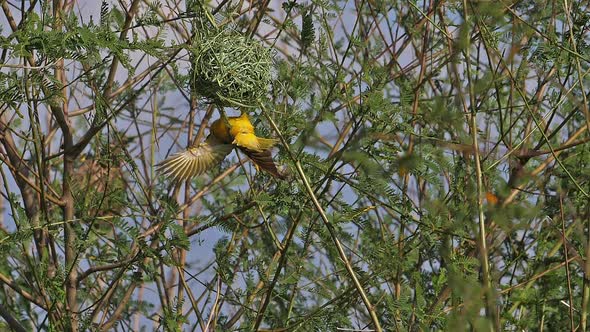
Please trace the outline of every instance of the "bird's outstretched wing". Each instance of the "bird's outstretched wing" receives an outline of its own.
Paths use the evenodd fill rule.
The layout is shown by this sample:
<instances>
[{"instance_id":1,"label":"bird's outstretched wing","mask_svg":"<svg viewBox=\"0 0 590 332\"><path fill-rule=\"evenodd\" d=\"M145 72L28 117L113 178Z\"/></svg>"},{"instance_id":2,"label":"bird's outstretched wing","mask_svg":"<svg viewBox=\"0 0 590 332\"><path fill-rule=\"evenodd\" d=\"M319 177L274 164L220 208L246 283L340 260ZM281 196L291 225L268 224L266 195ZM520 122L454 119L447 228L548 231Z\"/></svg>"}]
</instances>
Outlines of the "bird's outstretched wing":
<instances>
[{"instance_id":1,"label":"bird's outstretched wing","mask_svg":"<svg viewBox=\"0 0 590 332\"><path fill-rule=\"evenodd\" d=\"M218 140L214 136L210 135L205 141L182 152L177 153L168 158L157 165L157 171L177 182L184 181L196 176L200 175L215 165L220 163L233 149L233 145L223 143Z\"/></svg>"}]
</instances>

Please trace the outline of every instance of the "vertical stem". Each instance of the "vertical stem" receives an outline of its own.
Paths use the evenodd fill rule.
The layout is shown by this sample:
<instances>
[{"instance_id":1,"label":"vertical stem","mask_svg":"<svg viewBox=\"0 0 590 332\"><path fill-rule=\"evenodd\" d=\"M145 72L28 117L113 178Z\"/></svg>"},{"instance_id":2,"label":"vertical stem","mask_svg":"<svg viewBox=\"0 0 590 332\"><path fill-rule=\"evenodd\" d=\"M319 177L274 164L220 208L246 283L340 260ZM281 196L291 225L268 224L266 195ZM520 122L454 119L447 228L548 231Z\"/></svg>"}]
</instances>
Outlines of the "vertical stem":
<instances>
[{"instance_id":1,"label":"vertical stem","mask_svg":"<svg viewBox=\"0 0 590 332\"><path fill-rule=\"evenodd\" d=\"M64 97L64 101L60 105L52 104L51 108L62 131L64 138L64 154L63 159L64 163L62 191L64 229L65 263L65 269L67 272L65 277L66 309L68 322L67 326L68 330L74 332L78 330L78 323L77 282L78 271L76 265L77 256L76 249L76 234L71 224L74 219L74 202L72 192L70 185L71 178L74 173L74 162L77 154L71 153L73 142L73 138L67 113L67 101ZM53 14L56 23L53 28L56 30L62 30L60 15L61 17L64 3L60 0L53 0ZM65 77L63 69L63 60L61 60L62 66L56 69L56 78L65 84ZM65 90L61 93L65 96Z\"/></svg>"},{"instance_id":2,"label":"vertical stem","mask_svg":"<svg viewBox=\"0 0 590 332\"><path fill-rule=\"evenodd\" d=\"M573 302L573 298L571 284L571 278L569 264L568 249L566 245L566 235L565 220L563 206L563 193L559 193L560 205L560 212L562 231L562 237L565 262L564 260L565 265L567 281L569 300L569 310L570 326L570 330L573 332L575 331L574 318L573 306L574 306Z\"/></svg>"},{"instance_id":3,"label":"vertical stem","mask_svg":"<svg viewBox=\"0 0 590 332\"><path fill-rule=\"evenodd\" d=\"M63 187L63 192L62 199L65 203L63 208L64 228L65 255L66 271L70 271L66 276L65 284L66 292L66 308L69 319L69 331L77 331L78 320L77 309L77 290L76 286L77 282L76 253L76 235L71 223L74 218L74 201L70 186L70 178L73 173L74 158L67 154L64 157Z\"/></svg>"},{"instance_id":4,"label":"vertical stem","mask_svg":"<svg viewBox=\"0 0 590 332\"><path fill-rule=\"evenodd\" d=\"M583 290L582 307L581 312L582 310L580 322L581 331L585 332L587 328L587 315L588 307L590 296L590 281L588 275L587 269L585 269L584 274ZM590 235L588 239L587 247L590 248Z\"/></svg>"},{"instance_id":5,"label":"vertical stem","mask_svg":"<svg viewBox=\"0 0 590 332\"><path fill-rule=\"evenodd\" d=\"M485 292L487 316L492 319L492 323L490 327L490 331L499 330L499 319L494 301L493 291L491 281L488 252L486 237L486 232L485 217L483 207L483 177L480 158L478 142L478 133L475 95L474 88L471 79L470 54L470 45L467 45L464 50L465 58L465 63L470 101L469 108L462 97L464 112L470 114L470 123L469 125L472 136L472 140L476 177L478 220L479 235L478 233L478 243L480 251L480 262L482 269L483 280ZM466 0L463 0L465 21L468 21L468 5Z\"/></svg>"},{"instance_id":6,"label":"vertical stem","mask_svg":"<svg viewBox=\"0 0 590 332\"><path fill-rule=\"evenodd\" d=\"M590 259L588 259L590 252L590 230L587 235L586 257L587 257L585 266L583 272L584 277L583 288L583 293L580 323L581 330L585 332L587 328L588 305L590 296L590 278L588 275L590 271ZM578 52L576 46L577 42L574 36L574 29L572 20L570 14L570 7L567 0L563 1L565 15L569 30L571 45L574 52ZM585 118L587 130L590 130L590 112L588 108L587 97L586 92L584 90L581 94L583 101L581 105ZM576 64L576 68L581 89L584 89L583 79L584 75L581 67L579 57L573 57ZM573 304L570 299L570 308L572 323L573 325ZM565 250L566 254L566 265L567 263L567 250ZM568 282L570 281L568 271ZM567 264L565 268L569 268ZM560 202L562 198L560 195ZM562 223L563 222L563 215L562 218ZM570 292L570 298L571 296L571 290Z\"/></svg>"},{"instance_id":7,"label":"vertical stem","mask_svg":"<svg viewBox=\"0 0 590 332\"><path fill-rule=\"evenodd\" d=\"M179 265L177 270L178 272L178 281L177 304L177 314L182 314L182 304L184 300L184 289L185 281L184 268L187 254L185 249L179 248L178 253ZM185 181L184 196L184 201L183 218L178 221L179 225L187 233L187 226L184 221L190 217L189 212L190 212L191 192L190 180ZM187 135L187 148L190 148L193 144L193 139L194 113L197 107L197 101L195 93L191 93L190 108L188 126L189 129ZM179 324L179 329L183 329L180 323Z\"/></svg>"},{"instance_id":8,"label":"vertical stem","mask_svg":"<svg viewBox=\"0 0 590 332\"><path fill-rule=\"evenodd\" d=\"M138 7L141 0L134 0L131 5L127 13L123 27L120 33L119 40L125 40L128 31ZM117 72L119 61L117 57L114 57L110 68L107 81L105 87L104 96L108 98L111 92L111 89L114 82L115 76Z\"/></svg>"}]
</instances>

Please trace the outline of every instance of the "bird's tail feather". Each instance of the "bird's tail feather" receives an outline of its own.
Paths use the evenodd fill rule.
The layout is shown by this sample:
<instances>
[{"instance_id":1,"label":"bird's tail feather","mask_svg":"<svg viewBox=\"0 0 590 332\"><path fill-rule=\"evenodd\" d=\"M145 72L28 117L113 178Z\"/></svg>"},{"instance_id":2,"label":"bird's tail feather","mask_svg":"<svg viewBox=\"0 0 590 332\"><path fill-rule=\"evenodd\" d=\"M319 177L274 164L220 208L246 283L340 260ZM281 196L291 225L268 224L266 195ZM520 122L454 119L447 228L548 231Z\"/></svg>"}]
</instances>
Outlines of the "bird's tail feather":
<instances>
[{"instance_id":1,"label":"bird's tail feather","mask_svg":"<svg viewBox=\"0 0 590 332\"><path fill-rule=\"evenodd\" d=\"M282 180L286 178L285 175L278 170L277 167L272 158L271 150L269 149L260 151L256 151L245 149L241 149L252 161L257 168L267 172L273 176L277 178Z\"/></svg>"}]
</instances>

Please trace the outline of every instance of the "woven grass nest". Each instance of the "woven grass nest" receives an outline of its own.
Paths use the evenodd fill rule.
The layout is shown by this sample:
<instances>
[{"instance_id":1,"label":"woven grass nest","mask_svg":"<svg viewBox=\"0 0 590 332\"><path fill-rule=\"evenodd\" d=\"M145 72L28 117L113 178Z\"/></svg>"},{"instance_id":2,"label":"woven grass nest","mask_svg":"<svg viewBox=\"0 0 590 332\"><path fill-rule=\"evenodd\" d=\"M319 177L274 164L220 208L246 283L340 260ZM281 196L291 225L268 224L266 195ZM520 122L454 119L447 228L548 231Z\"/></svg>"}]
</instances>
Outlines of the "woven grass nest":
<instances>
[{"instance_id":1,"label":"woven grass nest","mask_svg":"<svg viewBox=\"0 0 590 332\"><path fill-rule=\"evenodd\" d=\"M271 80L271 73L272 57L270 51L258 42L247 38L240 34L225 31L215 35L205 38L194 51L194 87L196 92L220 106L256 106L258 99L267 93L269 84Z\"/></svg>"}]
</instances>

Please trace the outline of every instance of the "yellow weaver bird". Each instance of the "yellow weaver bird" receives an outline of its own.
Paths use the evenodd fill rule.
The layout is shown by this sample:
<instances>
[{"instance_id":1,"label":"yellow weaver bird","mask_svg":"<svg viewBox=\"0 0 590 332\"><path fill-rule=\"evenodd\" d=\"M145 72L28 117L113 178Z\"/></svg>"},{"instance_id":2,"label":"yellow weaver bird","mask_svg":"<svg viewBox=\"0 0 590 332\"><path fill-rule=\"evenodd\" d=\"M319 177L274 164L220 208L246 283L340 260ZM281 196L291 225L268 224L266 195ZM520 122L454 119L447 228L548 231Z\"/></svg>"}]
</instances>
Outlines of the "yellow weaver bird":
<instances>
[{"instance_id":1,"label":"yellow weaver bird","mask_svg":"<svg viewBox=\"0 0 590 332\"><path fill-rule=\"evenodd\" d=\"M205 141L191 147L187 150L173 155L157 165L159 171L177 181L184 181L201 174L220 162L236 147L250 158L258 170L262 169L277 178L284 179L284 175L280 173L272 159L271 148L277 143L277 139L272 139L257 137L252 124L247 114L243 113L237 117L223 117L213 122L210 127L210 133Z\"/></svg>"}]
</instances>

